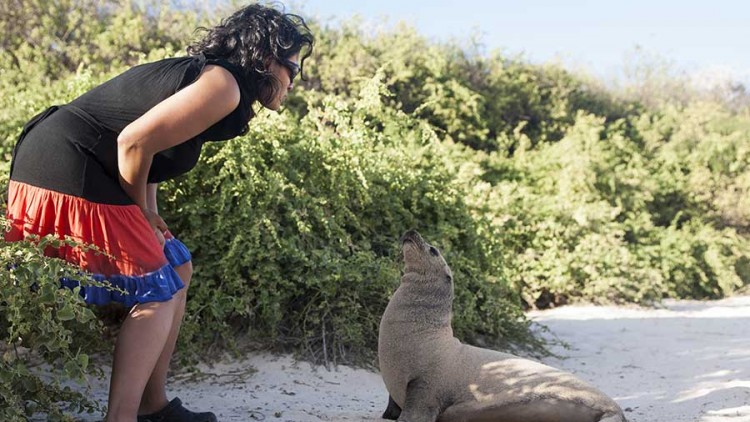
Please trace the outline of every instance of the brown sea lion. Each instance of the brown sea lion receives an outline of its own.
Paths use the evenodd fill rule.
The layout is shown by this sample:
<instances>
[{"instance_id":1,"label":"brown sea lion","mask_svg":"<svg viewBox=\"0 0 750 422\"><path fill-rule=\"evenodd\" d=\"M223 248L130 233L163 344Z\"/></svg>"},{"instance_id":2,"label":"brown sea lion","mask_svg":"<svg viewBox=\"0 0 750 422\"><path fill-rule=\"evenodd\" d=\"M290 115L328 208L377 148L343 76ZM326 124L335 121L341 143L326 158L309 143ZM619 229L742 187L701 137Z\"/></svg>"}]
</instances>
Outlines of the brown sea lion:
<instances>
[{"instance_id":1,"label":"brown sea lion","mask_svg":"<svg viewBox=\"0 0 750 422\"><path fill-rule=\"evenodd\" d=\"M401 237L405 269L400 285L390 301L382 317L379 332L379 367L389 394L389 404L383 418L407 422L625 422L622 411L616 402L594 387L571 374L536 362L509 354L463 344L454 337L451 325L453 293L452 272L438 249L425 242L417 232L412 230Z\"/></svg>"}]
</instances>

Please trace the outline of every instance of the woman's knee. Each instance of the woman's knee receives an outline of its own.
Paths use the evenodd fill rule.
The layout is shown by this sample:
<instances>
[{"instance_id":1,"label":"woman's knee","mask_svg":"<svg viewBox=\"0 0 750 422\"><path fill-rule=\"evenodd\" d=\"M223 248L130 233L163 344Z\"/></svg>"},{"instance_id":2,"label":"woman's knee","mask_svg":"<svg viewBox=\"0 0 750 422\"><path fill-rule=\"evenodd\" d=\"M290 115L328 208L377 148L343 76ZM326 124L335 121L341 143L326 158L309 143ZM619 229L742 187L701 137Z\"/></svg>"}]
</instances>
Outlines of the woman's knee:
<instances>
[{"instance_id":1,"label":"woman's knee","mask_svg":"<svg viewBox=\"0 0 750 422\"><path fill-rule=\"evenodd\" d=\"M179 276L181 280L185 286L185 288L189 287L190 282L192 278L193 268L192 261L188 261L181 265L174 267L175 270Z\"/></svg>"}]
</instances>

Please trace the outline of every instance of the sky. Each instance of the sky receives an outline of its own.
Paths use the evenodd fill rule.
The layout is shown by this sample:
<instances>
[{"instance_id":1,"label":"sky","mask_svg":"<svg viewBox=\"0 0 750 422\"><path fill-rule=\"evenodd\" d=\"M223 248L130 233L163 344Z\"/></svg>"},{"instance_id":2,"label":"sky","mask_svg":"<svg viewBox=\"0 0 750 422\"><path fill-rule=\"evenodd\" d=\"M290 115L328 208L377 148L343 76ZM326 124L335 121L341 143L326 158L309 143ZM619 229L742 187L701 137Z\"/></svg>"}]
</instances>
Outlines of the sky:
<instances>
[{"instance_id":1,"label":"sky","mask_svg":"<svg viewBox=\"0 0 750 422\"><path fill-rule=\"evenodd\" d=\"M421 34L435 41L469 40L471 34L479 34L486 52L498 49L510 55L520 54L533 63L557 61L568 67L584 69L605 80L615 78L637 57L650 57L665 63L675 72L704 77L722 77L743 82L750 89L750 0L734 0L521 0L301 0L286 7L331 25L359 14L369 24L391 26L400 20L412 24Z\"/></svg>"}]
</instances>

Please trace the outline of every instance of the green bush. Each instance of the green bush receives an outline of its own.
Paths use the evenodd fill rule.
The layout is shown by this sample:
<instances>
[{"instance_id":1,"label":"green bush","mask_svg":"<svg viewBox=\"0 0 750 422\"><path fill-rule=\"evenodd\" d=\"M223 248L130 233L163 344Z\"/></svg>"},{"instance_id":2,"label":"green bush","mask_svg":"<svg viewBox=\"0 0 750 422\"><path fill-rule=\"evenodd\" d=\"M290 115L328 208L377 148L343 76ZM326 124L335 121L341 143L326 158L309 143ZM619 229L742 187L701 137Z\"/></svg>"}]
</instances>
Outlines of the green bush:
<instances>
[{"instance_id":1,"label":"green bush","mask_svg":"<svg viewBox=\"0 0 750 422\"><path fill-rule=\"evenodd\" d=\"M302 86L322 93L356 97L362 84L379 69L384 70L384 83L393 95L387 102L390 106L423 119L431 124L441 136L480 150L514 152L518 146L513 141L516 130L526 136L532 144L558 141L573 123L578 110L602 116L609 122L637 114L638 106L633 103L617 100L594 80L573 74L555 65L540 66L528 64L521 58L493 54L487 57L481 56L465 43L454 42L445 44L430 43L412 28L399 25L391 30L369 34L361 21L355 20L334 29L317 29L319 34L317 51L310 61L310 80Z\"/></svg>"},{"instance_id":2,"label":"green bush","mask_svg":"<svg viewBox=\"0 0 750 422\"><path fill-rule=\"evenodd\" d=\"M492 215L503 216L500 223L506 230L505 243L500 249L506 256L508 279L522 291L527 303L548 306L556 301L584 300L602 303L631 301L649 303L665 297L714 298L728 295L748 282L746 267L749 243L735 229L717 224L714 201L696 196L705 186L690 183L692 175L697 172L719 176L719 172L708 168L707 162L692 162L688 167L686 158L713 146L700 144L683 158L675 158L676 139L654 141L649 133L633 136L635 124L624 122L606 125L603 118L579 113L574 124L559 142L534 147L510 158L501 154L493 154L481 160L482 177L489 185L478 198ZM519 144L528 143L519 135Z\"/></svg>"},{"instance_id":3,"label":"green bush","mask_svg":"<svg viewBox=\"0 0 750 422\"><path fill-rule=\"evenodd\" d=\"M443 248L457 275L456 332L465 337L485 336L494 344L509 344L509 338L531 340L514 294L500 276L487 271L498 266L484 263L498 259L484 254L479 226L463 199L466 193L445 161L445 145L440 143L428 125L380 104L382 88L377 77L363 88L362 97L353 104L330 97L320 109L311 105L309 114L300 122L292 115L262 115L244 138L209 146L198 167L179 181L170 184L165 194L170 224L180 229L178 235L193 249L196 270L187 317L201 324L190 324L183 333L184 346L201 343L214 337L199 326L215 327L223 339L233 339L238 328L281 346L291 346L322 362L348 362L374 358L379 318L400 278L398 237L409 228L417 228Z\"/></svg>"},{"instance_id":4,"label":"green bush","mask_svg":"<svg viewBox=\"0 0 750 422\"><path fill-rule=\"evenodd\" d=\"M77 290L60 289L59 280L62 276L87 281L78 269L58 259L45 257L44 248L58 246L61 240L47 237L34 241L0 242L0 354L0 419L7 421L23 420L35 413L46 413L50 420L69 420L64 411L85 412L101 411L100 405L88 398L87 376L102 374L96 366L89 365L90 355L106 348L107 343L103 341L103 326L79 295ZM7 167L3 166L0 181L3 187L2 197L5 204L5 187L7 183ZM8 222L0 216L0 223L4 234ZM80 383L78 388L73 389L68 384L70 380ZM5 214L5 206L1 210Z\"/></svg>"}]
</instances>

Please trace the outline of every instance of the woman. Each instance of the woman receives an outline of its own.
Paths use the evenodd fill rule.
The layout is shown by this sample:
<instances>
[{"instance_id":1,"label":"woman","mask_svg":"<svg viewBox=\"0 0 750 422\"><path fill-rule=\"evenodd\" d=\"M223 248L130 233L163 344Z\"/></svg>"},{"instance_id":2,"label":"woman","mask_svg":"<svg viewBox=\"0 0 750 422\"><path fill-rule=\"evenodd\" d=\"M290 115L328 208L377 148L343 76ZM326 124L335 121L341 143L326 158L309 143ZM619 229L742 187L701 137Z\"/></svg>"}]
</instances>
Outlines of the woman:
<instances>
[{"instance_id":1,"label":"woman","mask_svg":"<svg viewBox=\"0 0 750 422\"><path fill-rule=\"evenodd\" d=\"M268 109L278 110L313 47L313 38L303 18L257 4L241 9L214 28L204 29L204 38L188 48L189 57L167 59L135 67L62 106L54 106L34 118L25 127L14 150L9 189L8 217L12 226L5 239L14 242L31 234L68 236L106 251L106 255L65 246L48 253L67 260L126 291L124 295L104 288L86 286L80 291L88 304L119 302L132 308L123 323L115 347L106 421L216 421L213 412L195 413L185 409L177 398L168 403L165 388L167 371L185 309L186 291L193 273L188 249L170 234L156 207L157 184L189 171L196 164L203 142L229 139L245 133L256 101ZM62 280L69 288L78 284L74 281Z\"/></svg>"}]
</instances>

